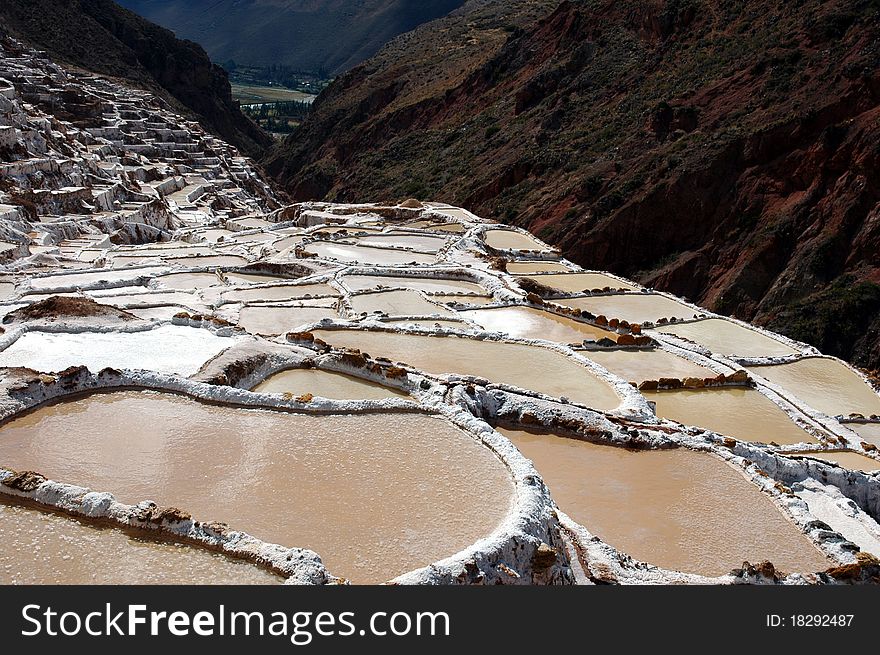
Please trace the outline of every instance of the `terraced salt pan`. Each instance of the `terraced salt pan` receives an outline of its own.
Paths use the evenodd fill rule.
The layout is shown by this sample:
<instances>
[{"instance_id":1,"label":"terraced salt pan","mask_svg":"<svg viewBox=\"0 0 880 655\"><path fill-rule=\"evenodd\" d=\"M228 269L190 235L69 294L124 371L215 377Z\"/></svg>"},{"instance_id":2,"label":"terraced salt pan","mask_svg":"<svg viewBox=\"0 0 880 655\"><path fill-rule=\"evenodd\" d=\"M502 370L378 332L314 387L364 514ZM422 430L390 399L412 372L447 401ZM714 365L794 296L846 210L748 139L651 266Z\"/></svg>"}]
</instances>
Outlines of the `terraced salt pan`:
<instances>
[{"instance_id":1,"label":"terraced salt pan","mask_svg":"<svg viewBox=\"0 0 880 655\"><path fill-rule=\"evenodd\" d=\"M456 553L489 534L502 522L511 506L513 487L509 472L490 451L444 420L419 414L383 414L312 416L212 405L168 394L130 391L105 394L45 407L13 420L0 429L0 462L18 470L37 470L53 479L114 492L122 502L131 503L150 498L161 505L184 508L202 520L219 520L271 543L311 548L319 553L331 572L361 583L376 583Z\"/></svg>"},{"instance_id":2,"label":"terraced salt pan","mask_svg":"<svg viewBox=\"0 0 880 655\"><path fill-rule=\"evenodd\" d=\"M243 257L231 255L218 255L214 256L192 257L168 258L163 260L172 265L181 266L189 268L206 267L240 266L248 263L247 259Z\"/></svg>"},{"instance_id":3,"label":"terraced salt pan","mask_svg":"<svg viewBox=\"0 0 880 655\"><path fill-rule=\"evenodd\" d=\"M753 367L752 372L769 380L802 400L811 407L832 416L843 414L858 413L866 415L880 414L880 396L859 376L839 361L828 358L811 357L787 364Z\"/></svg>"},{"instance_id":4,"label":"terraced salt pan","mask_svg":"<svg viewBox=\"0 0 880 655\"><path fill-rule=\"evenodd\" d=\"M637 290L634 285L600 273L560 273L552 274L531 276L525 275L516 277L528 277L542 284L566 293L577 293L587 290L611 288L612 289L626 289Z\"/></svg>"},{"instance_id":5,"label":"terraced salt pan","mask_svg":"<svg viewBox=\"0 0 880 655\"><path fill-rule=\"evenodd\" d=\"M668 569L713 576L726 574L746 561L757 563L768 559L785 572L815 572L827 569L831 563L766 496L730 465L711 455L682 449L659 451L633 451L554 436L500 429L528 458L532 459L562 510L604 541L635 558Z\"/></svg>"},{"instance_id":6,"label":"terraced salt pan","mask_svg":"<svg viewBox=\"0 0 880 655\"><path fill-rule=\"evenodd\" d=\"M114 295L107 293L101 293L85 292L87 296L102 304L110 305L122 308L154 306L160 304L177 304L187 306L191 306L198 303L198 299L195 295L182 291L167 293L145 293Z\"/></svg>"},{"instance_id":7,"label":"terraced salt pan","mask_svg":"<svg viewBox=\"0 0 880 655\"><path fill-rule=\"evenodd\" d=\"M766 443L774 442L779 444L813 443L817 440L797 425L783 410L757 390L749 388L727 387L703 390L646 391L642 394L649 400L657 403L656 415L687 425L702 427L736 439Z\"/></svg>"},{"instance_id":8,"label":"terraced salt pan","mask_svg":"<svg viewBox=\"0 0 880 655\"><path fill-rule=\"evenodd\" d=\"M548 247L529 235L509 230L495 229L490 229L484 233L484 240L486 244L493 248L501 250L533 250L546 251Z\"/></svg>"},{"instance_id":9,"label":"terraced salt pan","mask_svg":"<svg viewBox=\"0 0 880 655\"><path fill-rule=\"evenodd\" d=\"M390 315L407 316L434 315L434 314L451 315L452 311L440 305L430 302L414 291L410 290L373 293L352 296L350 300L355 314L379 312L385 312Z\"/></svg>"},{"instance_id":10,"label":"terraced salt pan","mask_svg":"<svg viewBox=\"0 0 880 655\"><path fill-rule=\"evenodd\" d=\"M859 545L861 549L876 556L880 551L880 527L876 523L865 525L853 518L853 508L848 504L852 502L842 497L835 497L829 494L827 490L823 492L810 489L802 489L795 494L807 503L810 511L815 517L849 540Z\"/></svg>"},{"instance_id":11,"label":"terraced salt pan","mask_svg":"<svg viewBox=\"0 0 880 655\"><path fill-rule=\"evenodd\" d=\"M199 233L209 242L216 243L234 235L234 231L223 229L209 229Z\"/></svg>"},{"instance_id":12,"label":"terraced salt pan","mask_svg":"<svg viewBox=\"0 0 880 655\"><path fill-rule=\"evenodd\" d=\"M716 373L689 360L659 349L650 350L607 350L587 351L584 355L627 381L639 383L648 380L658 380L662 378L674 378L683 379L691 377L702 378L715 378Z\"/></svg>"},{"instance_id":13,"label":"terraced salt pan","mask_svg":"<svg viewBox=\"0 0 880 655\"><path fill-rule=\"evenodd\" d=\"M140 278L149 278L167 270L162 267L145 267L131 270L103 270L91 272L80 272L55 275L44 277L35 277L30 279L31 287L36 290L93 286L103 282L110 283L117 283L134 280Z\"/></svg>"},{"instance_id":14,"label":"terraced salt pan","mask_svg":"<svg viewBox=\"0 0 880 655\"><path fill-rule=\"evenodd\" d=\"M397 287L436 293L463 293L485 294L486 290L481 286L471 282L447 279L439 279L423 277L406 277L363 275L346 275L342 279L345 285L354 291L363 291L375 289L381 287Z\"/></svg>"},{"instance_id":15,"label":"terraced salt pan","mask_svg":"<svg viewBox=\"0 0 880 655\"><path fill-rule=\"evenodd\" d=\"M15 291L16 287L15 283L9 282L0 282L0 300L8 300L16 295Z\"/></svg>"},{"instance_id":16,"label":"terraced salt pan","mask_svg":"<svg viewBox=\"0 0 880 655\"><path fill-rule=\"evenodd\" d=\"M490 332L501 332L516 337L554 341L565 344L581 342L585 340L599 340L605 338L616 340L615 334L601 328L529 307L505 307L462 311L461 315L475 322Z\"/></svg>"},{"instance_id":17,"label":"terraced salt pan","mask_svg":"<svg viewBox=\"0 0 880 655\"><path fill-rule=\"evenodd\" d=\"M880 423L853 424L851 423L846 426L855 431L864 441L880 446Z\"/></svg>"},{"instance_id":18,"label":"terraced salt pan","mask_svg":"<svg viewBox=\"0 0 880 655\"><path fill-rule=\"evenodd\" d=\"M272 241L277 240L277 235L267 232L261 232L255 233L231 237L229 241L239 243L254 243Z\"/></svg>"},{"instance_id":19,"label":"terraced salt pan","mask_svg":"<svg viewBox=\"0 0 880 655\"><path fill-rule=\"evenodd\" d=\"M567 266L559 262L529 261L515 261L507 263L506 268L509 273L522 275L526 274L566 272L570 270Z\"/></svg>"},{"instance_id":20,"label":"terraced salt pan","mask_svg":"<svg viewBox=\"0 0 880 655\"><path fill-rule=\"evenodd\" d=\"M464 226L459 223L438 223L430 221L415 221L415 222L407 224L406 227L412 229L421 229L431 231L439 231L453 233L460 233L464 232Z\"/></svg>"},{"instance_id":21,"label":"terraced salt pan","mask_svg":"<svg viewBox=\"0 0 880 655\"><path fill-rule=\"evenodd\" d=\"M255 387L253 391L261 393L291 393L298 396L308 393L318 397L343 400L378 400L397 397L409 397L406 393L377 383L341 373L316 369L291 369L274 374Z\"/></svg>"},{"instance_id":22,"label":"terraced salt pan","mask_svg":"<svg viewBox=\"0 0 880 655\"><path fill-rule=\"evenodd\" d=\"M219 277L214 273L204 272L195 272L193 273L174 273L156 278L156 281L161 288L184 290L200 289L223 284Z\"/></svg>"},{"instance_id":23,"label":"terraced salt pan","mask_svg":"<svg viewBox=\"0 0 880 655\"><path fill-rule=\"evenodd\" d=\"M315 242L307 246L304 250L323 258L331 258L342 262L372 265L397 265L410 263L429 264L436 262L436 256L432 255L406 251L345 244L341 243Z\"/></svg>"},{"instance_id":24,"label":"terraced salt pan","mask_svg":"<svg viewBox=\"0 0 880 655\"><path fill-rule=\"evenodd\" d=\"M431 328L448 328L460 331L469 331L473 332L475 328L467 323L459 321L426 319L394 319L383 321L383 324L406 326L411 326Z\"/></svg>"},{"instance_id":25,"label":"terraced salt pan","mask_svg":"<svg viewBox=\"0 0 880 655\"><path fill-rule=\"evenodd\" d=\"M96 372L108 367L120 369L140 369L191 376L207 361L235 343L235 339L217 336L208 330L181 326L168 325L149 330L131 333L107 332L52 333L33 331L27 332L0 353L0 366L22 366L45 372L59 372L71 366L83 365Z\"/></svg>"},{"instance_id":26,"label":"terraced salt pan","mask_svg":"<svg viewBox=\"0 0 880 655\"><path fill-rule=\"evenodd\" d=\"M277 276L251 273L223 272L224 277L229 284L236 285L244 285L261 284L275 282L289 282L289 279L283 278Z\"/></svg>"},{"instance_id":27,"label":"terraced salt pan","mask_svg":"<svg viewBox=\"0 0 880 655\"><path fill-rule=\"evenodd\" d=\"M728 320L712 318L689 323L659 327L660 332L679 336L701 345L716 353L728 356L735 355L753 357L770 357L796 354L798 351L784 343L771 337Z\"/></svg>"},{"instance_id":28,"label":"terraced salt pan","mask_svg":"<svg viewBox=\"0 0 880 655\"><path fill-rule=\"evenodd\" d=\"M241 309L238 324L247 331L252 334L268 336L277 336L317 322L325 318L338 318L335 309L316 307L245 306Z\"/></svg>"},{"instance_id":29,"label":"terraced salt pan","mask_svg":"<svg viewBox=\"0 0 880 655\"><path fill-rule=\"evenodd\" d=\"M140 318L148 320L171 320L178 314L182 312L190 313L193 309L177 305L159 305L161 306L137 308L128 308L125 311Z\"/></svg>"},{"instance_id":30,"label":"terraced salt pan","mask_svg":"<svg viewBox=\"0 0 880 655\"><path fill-rule=\"evenodd\" d=\"M244 302L266 300L280 301L289 300L310 296L337 296L339 292L327 284L288 285L284 285L231 290L223 293L223 299L232 302Z\"/></svg>"},{"instance_id":31,"label":"terraced salt pan","mask_svg":"<svg viewBox=\"0 0 880 655\"><path fill-rule=\"evenodd\" d=\"M469 295L465 296L452 294L448 295L442 294L430 296L434 301L446 304L456 304L478 306L490 304L496 301L490 296L483 296Z\"/></svg>"},{"instance_id":32,"label":"terraced salt pan","mask_svg":"<svg viewBox=\"0 0 880 655\"><path fill-rule=\"evenodd\" d=\"M443 237L424 235L425 236L403 233L386 234L359 237L356 239L357 243L366 246L386 246L406 248L410 248L431 253L436 253L447 244L447 239Z\"/></svg>"},{"instance_id":33,"label":"terraced salt pan","mask_svg":"<svg viewBox=\"0 0 880 655\"><path fill-rule=\"evenodd\" d=\"M73 518L15 505L0 500L0 531L5 545L0 550L0 584L31 584L48 585L95 584L110 585L165 584L267 585L282 583L282 578L244 561L238 561L197 547L150 541L127 534L120 529L88 526Z\"/></svg>"},{"instance_id":34,"label":"terraced salt pan","mask_svg":"<svg viewBox=\"0 0 880 655\"><path fill-rule=\"evenodd\" d=\"M282 251L298 245L304 241L305 237L303 236L288 236L273 243L272 246L275 250Z\"/></svg>"},{"instance_id":35,"label":"terraced salt pan","mask_svg":"<svg viewBox=\"0 0 880 655\"><path fill-rule=\"evenodd\" d=\"M481 377L496 383L503 383L557 397L566 397L595 409L610 410L620 405L621 400L610 386L585 367L565 355L549 349L526 345L452 337L440 337L348 330L315 330L315 335L332 345L359 349L374 356L383 356L395 361L403 362L419 370L434 374L453 373Z\"/></svg>"},{"instance_id":36,"label":"terraced salt pan","mask_svg":"<svg viewBox=\"0 0 880 655\"><path fill-rule=\"evenodd\" d=\"M570 299L563 301L563 305L588 311L596 315L603 315L610 319L615 318L633 323L655 322L662 318L692 318L696 316L696 311L674 300L658 294L631 293Z\"/></svg>"},{"instance_id":37,"label":"terraced salt pan","mask_svg":"<svg viewBox=\"0 0 880 655\"><path fill-rule=\"evenodd\" d=\"M834 452L822 451L803 451L799 453L786 453L790 454L804 455L830 462L837 464L847 469L868 472L880 470L880 461L871 458L856 452L850 451L838 451Z\"/></svg>"}]
</instances>

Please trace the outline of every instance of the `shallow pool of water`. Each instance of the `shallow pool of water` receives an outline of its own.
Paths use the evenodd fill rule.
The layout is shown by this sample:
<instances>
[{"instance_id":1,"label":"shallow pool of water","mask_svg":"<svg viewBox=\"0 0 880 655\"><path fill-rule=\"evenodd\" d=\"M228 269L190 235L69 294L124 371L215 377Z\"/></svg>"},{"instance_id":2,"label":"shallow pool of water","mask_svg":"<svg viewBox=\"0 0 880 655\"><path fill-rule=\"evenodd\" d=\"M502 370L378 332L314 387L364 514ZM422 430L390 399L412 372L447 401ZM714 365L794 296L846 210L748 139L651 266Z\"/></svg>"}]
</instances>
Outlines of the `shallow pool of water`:
<instances>
[{"instance_id":1,"label":"shallow pool of water","mask_svg":"<svg viewBox=\"0 0 880 655\"><path fill-rule=\"evenodd\" d=\"M219 520L269 542L310 548L319 553L331 572L362 583L376 583L456 553L489 534L499 525L511 507L513 487L509 472L492 453L443 419L417 414L383 414L312 416L210 405L170 394L129 391L94 396L41 408L0 428L0 461L18 470L37 470L53 479L114 492L121 501L131 503L150 498L161 505L183 508L201 520Z\"/></svg>"},{"instance_id":2,"label":"shallow pool of water","mask_svg":"<svg viewBox=\"0 0 880 655\"><path fill-rule=\"evenodd\" d=\"M784 572L815 572L827 569L831 563L764 494L727 463L711 455L684 450L637 452L549 435L501 429L528 458L532 459L561 509L600 538L637 559L669 569L714 576L727 574L745 561L756 563L769 559Z\"/></svg>"},{"instance_id":3,"label":"shallow pool of water","mask_svg":"<svg viewBox=\"0 0 880 655\"><path fill-rule=\"evenodd\" d=\"M540 261L510 261L506 266L508 273L521 275L539 273L549 273L566 272L570 270L567 266L558 262Z\"/></svg>"},{"instance_id":4,"label":"shallow pool of water","mask_svg":"<svg viewBox=\"0 0 880 655\"><path fill-rule=\"evenodd\" d=\"M423 264L428 264L436 262L436 256L406 251L345 244L341 243L317 242L307 246L305 250L323 258L331 258L342 262L375 265L396 265L412 263Z\"/></svg>"},{"instance_id":5,"label":"shallow pool of water","mask_svg":"<svg viewBox=\"0 0 880 655\"><path fill-rule=\"evenodd\" d=\"M685 390L642 392L646 398L657 403L657 415L687 425L701 427L742 440L764 443L774 442L778 444L815 443L816 439L799 427L784 411L758 391L750 388L727 387L707 390Z\"/></svg>"},{"instance_id":6,"label":"shallow pool of water","mask_svg":"<svg viewBox=\"0 0 880 655\"><path fill-rule=\"evenodd\" d=\"M220 279L215 273L203 272L196 272L194 273L176 273L159 277L155 279L161 288L165 288L181 290L199 289L206 288L223 284Z\"/></svg>"},{"instance_id":7,"label":"shallow pool of water","mask_svg":"<svg viewBox=\"0 0 880 655\"><path fill-rule=\"evenodd\" d=\"M714 378L717 374L709 369L666 351L656 349L652 350L612 350L588 351L581 354L598 363L617 375L628 381L640 383L646 380L658 380L662 378L675 378L682 379L691 377L702 378Z\"/></svg>"},{"instance_id":8,"label":"shallow pool of water","mask_svg":"<svg viewBox=\"0 0 880 655\"><path fill-rule=\"evenodd\" d=\"M602 296L595 296L563 300L561 304L588 311L597 316L603 315L610 319L615 318L633 323L641 324L649 321L655 322L661 318L693 318L696 314L695 310L667 297L655 294L630 293Z\"/></svg>"},{"instance_id":9,"label":"shallow pool of water","mask_svg":"<svg viewBox=\"0 0 880 655\"><path fill-rule=\"evenodd\" d=\"M556 397L565 397L593 408L604 410L616 408L621 401L610 385L573 359L550 349L526 345L453 337L440 337L348 330L316 330L315 334L332 345L359 349L375 357L383 356L395 361L403 362L419 370L435 374L453 373L481 377L497 383L504 383Z\"/></svg>"},{"instance_id":10,"label":"shallow pool of water","mask_svg":"<svg viewBox=\"0 0 880 655\"><path fill-rule=\"evenodd\" d=\"M347 275L342 279L346 286L354 291L363 291L383 287L405 288L429 292L448 293L456 293L460 292L481 294L485 294L486 290L478 284L465 281L419 277L374 276L370 275Z\"/></svg>"},{"instance_id":11,"label":"shallow pool of water","mask_svg":"<svg viewBox=\"0 0 880 655\"><path fill-rule=\"evenodd\" d=\"M780 356L794 354L798 351L784 343L764 334L724 319L707 319L685 324L658 327L659 332L680 336L703 346L715 353L729 356L734 355L756 357Z\"/></svg>"},{"instance_id":12,"label":"shallow pool of water","mask_svg":"<svg viewBox=\"0 0 880 655\"><path fill-rule=\"evenodd\" d=\"M429 301L413 290L370 293L351 297L351 303L355 314L366 313L371 313L379 311L392 315L407 316L434 315L434 314L449 315L453 314L452 310Z\"/></svg>"},{"instance_id":13,"label":"shallow pool of water","mask_svg":"<svg viewBox=\"0 0 880 655\"><path fill-rule=\"evenodd\" d=\"M347 374L317 369L291 369L274 374L254 388L255 393L291 393L298 396L308 393L325 398L345 400L375 400L398 397L409 397L405 392Z\"/></svg>"},{"instance_id":14,"label":"shallow pool of water","mask_svg":"<svg viewBox=\"0 0 880 655\"><path fill-rule=\"evenodd\" d=\"M282 583L282 578L246 562L233 559L193 546L145 540L119 529L86 525L76 519L13 504L0 498L0 532L3 536L3 544L0 548L0 584L57 585L88 584L112 585L165 584L261 585Z\"/></svg>"},{"instance_id":15,"label":"shallow pool of water","mask_svg":"<svg viewBox=\"0 0 880 655\"><path fill-rule=\"evenodd\" d=\"M461 315L476 322L489 332L502 332L515 337L555 341L563 344L580 343L585 340L599 340L603 338L609 338L616 341L617 335L601 328L529 307L506 307L463 311Z\"/></svg>"},{"instance_id":16,"label":"shallow pool of water","mask_svg":"<svg viewBox=\"0 0 880 655\"><path fill-rule=\"evenodd\" d=\"M447 243L447 239L443 237L424 235L419 235L404 233L394 233L390 234L373 235L356 238L357 243L366 246L388 246L405 248L409 248L430 253L438 253L441 248Z\"/></svg>"},{"instance_id":17,"label":"shallow pool of water","mask_svg":"<svg viewBox=\"0 0 880 655\"><path fill-rule=\"evenodd\" d=\"M312 296L337 296L338 292L328 284L305 284L303 285L284 285L230 290L222 294L223 299L232 302L249 302L265 300L283 301Z\"/></svg>"},{"instance_id":18,"label":"shallow pool of water","mask_svg":"<svg viewBox=\"0 0 880 655\"><path fill-rule=\"evenodd\" d=\"M533 250L546 251L548 248L529 235L509 230L492 229L485 232L484 239L485 243L493 248L503 250Z\"/></svg>"},{"instance_id":19,"label":"shallow pool of water","mask_svg":"<svg viewBox=\"0 0 880 655\"><path fill-rule=\"evenodd\" d=\"M793 453L800 455L805 455L837 464L847 469L868 472L880 470L880 461L875 460L860 453L852 451L839 451L835 452L819 451L804 451L799 453Z\"/></svg>"},{"instance_id":20,"label":"shallow pool of water","mask_svg":"<svg viewBox=\"0 0 880 655\"><path fill-rule=\"evenodd\" d=\"M880 423L867 423L865 424L847 424L847 427L856 432L864 441L880 446Z\"/></svg>"},{"instance_id":21,"label":"shallow pool of water","mask_svg":"<svg viewBox=\"0 0 880 655\"><path fill-rule=\"evenodd\" d=\"M528 277L544 285L566 293L575 293L597 289L637 289L634 285L600 273L562 273L555 274L528 276L518 276L522 277Z\"/></svg>"},{"instance_id":22,"label":"shallow pool of water","mask_svg":"<svg viewBox=\"0 0 880 655\"><path fill-rule=\"evenodd\" d=\"M880 396L863 379L842 363L834 359L813 357L800 360L789 364L755 367L750 369L756 374L766 378L803 401L813 408L832 416L841 414L860 413L865 415L880 414Z\"/></svg>"},{"instance_id":23,"label":"shallow pool of water","mask_svg":"<svg viewBox=\"0 0 880 655\"><path fill-rule=\"evenodd\" d=\"M337 318L337 312L331 308L311 307L245 306L241 309L238 322L240 326L250 333L267 336L275 336L295 331L299 328L319 321L325 318Z\"/></svg>"}]
</instances>

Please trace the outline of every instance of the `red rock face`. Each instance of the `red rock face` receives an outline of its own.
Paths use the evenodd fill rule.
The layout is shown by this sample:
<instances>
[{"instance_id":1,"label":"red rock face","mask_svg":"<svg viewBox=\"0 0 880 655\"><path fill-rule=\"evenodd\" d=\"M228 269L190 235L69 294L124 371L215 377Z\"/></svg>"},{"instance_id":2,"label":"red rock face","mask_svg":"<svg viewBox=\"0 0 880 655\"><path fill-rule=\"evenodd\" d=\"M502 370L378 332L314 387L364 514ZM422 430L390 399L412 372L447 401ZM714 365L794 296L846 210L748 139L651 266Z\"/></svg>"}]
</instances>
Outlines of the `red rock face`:
<instances>
[{"instance_id":1,"label":"red rock face","mask_svg":"<svg viewBox=\"0 0 880 655\"><path fill-rule=\"evenodd\" d=\"M610 270L686 297L720 312L763 323L870 368L880 368L880 187L880 17L876 3L853 0L788 2L764 0L743 7L701 0L645 0L637 2L546 3L542 20L524 19L511 4L492 17L477 12L421 29L329 87L305 126L267 160L268 169L299 198L423 197L453 202L487 217L525 226L583 266Z\"/></svg>"}]
</instances>

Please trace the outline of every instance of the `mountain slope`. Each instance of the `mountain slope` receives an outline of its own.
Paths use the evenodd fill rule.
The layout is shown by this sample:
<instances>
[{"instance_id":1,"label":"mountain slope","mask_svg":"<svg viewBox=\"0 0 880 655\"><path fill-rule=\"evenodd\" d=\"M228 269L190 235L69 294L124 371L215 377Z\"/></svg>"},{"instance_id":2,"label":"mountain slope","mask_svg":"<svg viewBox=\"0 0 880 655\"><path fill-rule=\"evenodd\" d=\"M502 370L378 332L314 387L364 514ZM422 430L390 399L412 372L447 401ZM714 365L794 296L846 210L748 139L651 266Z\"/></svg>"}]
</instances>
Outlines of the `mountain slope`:
<instances>
[{"instance_id":1,"label":"mountain slope","mask_svg":"<svg viewBox=\"0 0 880 655\"><path fill-rule=\"evenodd\" d=\"M562 247L565 255L586 267L611 270L687 297L718 311L765 324L870 368L880 368L880 23L878 0L731 1L650 0L622 3L607 1L563 2L541 21L509 26L503 37L469 14L426 26L403 38L326 89L304 127L270 155L267 166L296 197L348 198L422 196L464 205L482 215L522 225ZM482 55L445 65L470 29Z\"/></svg>"},{"instance_id":2,"label":"mountain slope","mask_svg":"<svg viewBox=\"0 0 880 655\"><path fill-rule=\"evenodd\" d=\"M242 114L233 99L226 73L219 67L212 64L201 47L193 43L179 40L170 32L151 23L108 0L3 0L0 4L0 25L14 36L49 53L59 60L99 74L123 78L157 93L180 109L195 115L204 127L237 146L248 154L257 155L273 141Z\"/></svg>"},{"instance_id":3,"label":"mountain slope","mask_svg":"<svg viewBox=\"0 0 880 655\"><path fill-rule=\"evenodd\" d=\"M445 15L463 5L463 0L291 0L131 0L121 0L121 4L145 17L174 31L180 36L201 43L216 62L234 60L240 64L267 66L281 64L305 71L325 70L329 75L342 72L376 53L387 41L426 22Z\"/></svg>"}]
</instances>

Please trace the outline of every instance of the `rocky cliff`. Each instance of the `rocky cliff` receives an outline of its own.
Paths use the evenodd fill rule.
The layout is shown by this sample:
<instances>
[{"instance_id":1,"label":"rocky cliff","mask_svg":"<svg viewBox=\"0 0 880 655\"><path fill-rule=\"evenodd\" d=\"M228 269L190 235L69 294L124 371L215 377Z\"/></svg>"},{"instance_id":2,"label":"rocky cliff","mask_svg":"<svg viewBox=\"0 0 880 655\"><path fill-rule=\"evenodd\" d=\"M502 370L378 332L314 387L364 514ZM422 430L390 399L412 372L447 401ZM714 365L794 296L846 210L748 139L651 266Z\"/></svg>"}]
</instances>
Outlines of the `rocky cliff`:
<instances>
[{"instance_id":1,"label":"rocky cliff","mask_svg":"<svg viewBox=\"0 0 880 655\"><path fill-rule=\"evenodd\" d=\"M232 98L228 79L223 69L213 64L199 45L177 39L171 32L155 25L108 0L3 0L0 4L0 27L15 37L51 54L56 59L99 74L123 78L159 94L178 110L188 113L201 122L205 128L232 143L247 153L257 157L273 140L242 114Z\"/></svg>"},{"instance_id":2,"label":"rocky cliff","mask_svg":"<svg viewBox=\"0 0 880 655\"><path fill-rule=\"evenodd\" d=\"M523 226L563 248L566 255L585 267L610 270L689 298L718 311L764 324L869 368L880 368L880 18L878 0L772 1L641 0L627 3L587 0L579 2L473 2L462 12L395 40L381 54L337 80L321 97L310 120L266 161L271 171L298 198L428 197L460 204L483 215Z\"/></svg>"}]
</instances>

